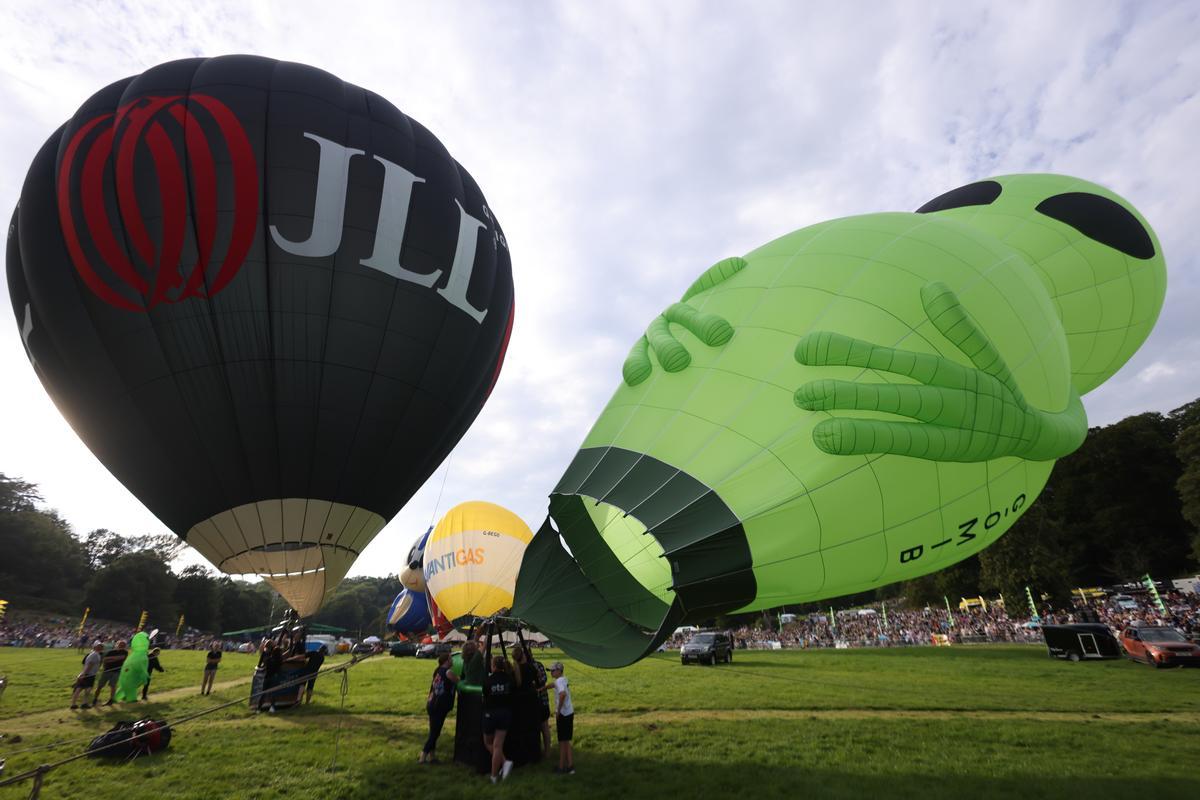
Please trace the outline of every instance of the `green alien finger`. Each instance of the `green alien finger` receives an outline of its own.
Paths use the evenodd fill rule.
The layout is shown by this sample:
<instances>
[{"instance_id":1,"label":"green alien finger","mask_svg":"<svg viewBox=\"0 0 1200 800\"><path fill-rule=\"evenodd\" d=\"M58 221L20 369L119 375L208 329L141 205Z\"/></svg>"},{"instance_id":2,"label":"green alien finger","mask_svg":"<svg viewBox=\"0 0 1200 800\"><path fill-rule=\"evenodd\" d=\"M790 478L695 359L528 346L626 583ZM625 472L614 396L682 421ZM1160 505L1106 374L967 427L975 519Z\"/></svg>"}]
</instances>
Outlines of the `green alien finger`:
<instances>
[{"instance_id":1,"label":"green alien finger","mask_svg":"<svg viewBox=\"0 0 1200 800\"><path fill-rule=\"evenodd\" d=\"M701 311L686 303L689 299L724 282L743 269L747 262L740 258L729 258L718 262L704 272L686 291L681 302L673 304L651 322L643 336L633 345L622 367L624 382L631 387L638 385L648 378L653 369L648 351L653 350L655 356L666 372L673 373L682 371L691 364L691 355L686 346L672 335L670 324L680 325L709 347L716 347L726 344L734 334L733 328L727 320L719 315Z\"/></svg>"}]
</instances>

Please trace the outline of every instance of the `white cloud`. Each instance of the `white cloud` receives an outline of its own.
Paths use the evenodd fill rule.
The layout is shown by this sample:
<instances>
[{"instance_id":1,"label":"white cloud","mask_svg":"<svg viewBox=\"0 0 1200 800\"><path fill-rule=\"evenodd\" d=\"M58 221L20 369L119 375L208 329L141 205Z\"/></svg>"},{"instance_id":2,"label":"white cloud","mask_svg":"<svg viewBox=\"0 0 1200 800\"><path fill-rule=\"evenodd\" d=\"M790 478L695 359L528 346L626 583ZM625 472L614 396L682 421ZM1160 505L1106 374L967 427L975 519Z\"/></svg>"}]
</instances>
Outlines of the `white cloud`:
<instances>
[{"instance_id":1,"label":"white cloud","mask_svg":"<svg viewBox=\"0 0 1200 800\"><path fill-rule=\"evenodd\" d=\"M159 4L26 4L0 7L0 209L13 208L27 164L42 142L92 91L161 61L190 55L249 52L311 63L379 93L430 128L475 176L504 227L514 259L518 316L506 366L490 402L452 456L442 498L440 469L359 560L358 574L398 570L412 538L454 502L479 498L508 504L536 528L544 513L546 497L616 384L626 350L648 321L716 259L744 252L790 230L832 217L881 210L908 210L952 187L992 174L1032 170L1062 171L1098 181L1129 197L1155 225L1169 261L1171 286L1158 328L1127 368L1086 399L1093 425L1146 409L1165 410L1200 396L1200 334L1193 321L1200 294L1196 129L1200 129L1200 11L1194 4L1012 3L1001 9L950 3L828 7L782 2L735 6L719 2L361 5L210 3L193 9ZM22 420L0 432L0 470L41 483L46 498L80 529L105 526L132 533L163 529L88 453L49 402L26 363L15 323L0 327L0 359L8 418Z\"/></svg>"}]
</instances>

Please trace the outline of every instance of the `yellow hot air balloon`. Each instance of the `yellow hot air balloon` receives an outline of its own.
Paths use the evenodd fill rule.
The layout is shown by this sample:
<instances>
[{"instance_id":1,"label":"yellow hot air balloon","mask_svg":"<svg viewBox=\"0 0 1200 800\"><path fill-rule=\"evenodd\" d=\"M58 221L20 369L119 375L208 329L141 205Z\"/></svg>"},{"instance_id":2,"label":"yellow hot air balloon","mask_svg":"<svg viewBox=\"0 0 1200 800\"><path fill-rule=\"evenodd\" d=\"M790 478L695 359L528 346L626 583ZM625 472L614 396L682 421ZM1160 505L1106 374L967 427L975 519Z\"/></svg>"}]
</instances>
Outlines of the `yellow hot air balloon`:
<instances>
[{"instance_id":1,"label":"yellow hot air balloon","mask_svg":"<svg viewBox=\"0 0 1200 800\"><path fill-rule=\"evenodd\" d=\"M450 622L458 625L484 618L512 605L515 582L526 547L534 534L520 517L499 505L482 501L471 501L457 505L446 513L429 537L424 554L424 575L428 593Z\"/></svg>"}]
</instances>

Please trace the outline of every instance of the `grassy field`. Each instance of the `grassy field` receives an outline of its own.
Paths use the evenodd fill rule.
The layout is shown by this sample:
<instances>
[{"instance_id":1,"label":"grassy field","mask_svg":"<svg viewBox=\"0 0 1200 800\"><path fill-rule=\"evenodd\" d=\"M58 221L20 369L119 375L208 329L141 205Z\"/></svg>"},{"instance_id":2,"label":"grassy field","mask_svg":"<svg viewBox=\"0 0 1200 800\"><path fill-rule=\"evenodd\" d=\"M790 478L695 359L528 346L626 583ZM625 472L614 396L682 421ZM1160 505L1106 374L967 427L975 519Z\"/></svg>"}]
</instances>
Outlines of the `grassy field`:
<instances>
[{"instance_id":1,"label":"grassy field","mask_svg":"<svg viewBox=\"0 0 1200 800\"><path fill-rule=\"evenodd\" d=\"M1042 647L988 647L875 650L740 652L730 667L681 667L675 655L660 655L623 670L605 672L565 660L576 704L577 775L555 776L547 762L518 770L498 788L459 764L419 765L414 763L427 729L423 705L432 662L378 656L352 668L343 713L337 677L322 678L313 705L277 715L251 715L242 703L177 727L169 750L131 763L80 760L48 774L42 798L108 798L134 790L140 798L288 798L448 797L479 790L501 797L734 797L927 798L1200 797L1200 670L1156 670L1126 661L1077 664L1048 660ZM246 695L254 657L227 653L212 697L197 695L204 653L164 651L165 674L155 674L150 704L69 712L69 684L79 667L75 651L0 649L0 671L10 682L0 702L0 758L7 758L6 776L76 753L119 720L147 716L171 719ZM453 721L448 721L439 750L447 760L453 748ZM29 784L0 789L0 798L28 796ZM58 749L27 749L65 741Z\"/></svg>"}]
</instances>

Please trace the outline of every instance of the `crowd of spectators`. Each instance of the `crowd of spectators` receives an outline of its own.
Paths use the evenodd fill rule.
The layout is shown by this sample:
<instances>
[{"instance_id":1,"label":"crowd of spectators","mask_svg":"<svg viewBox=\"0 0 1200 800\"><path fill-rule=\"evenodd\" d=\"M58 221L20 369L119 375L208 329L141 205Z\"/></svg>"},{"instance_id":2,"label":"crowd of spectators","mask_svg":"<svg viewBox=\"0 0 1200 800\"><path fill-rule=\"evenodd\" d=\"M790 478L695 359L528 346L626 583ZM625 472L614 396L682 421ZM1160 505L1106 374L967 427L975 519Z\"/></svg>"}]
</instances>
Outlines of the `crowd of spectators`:
<instances>
[{"instance_id":1,"label":"crowd of spectators","mask_svg":"<svg viewBox=\"0 0 1200 800\"><path fill-rule=\"evenodd\" d=\"M90 648L93 642L99 641L109 648L118 640L127 639L133 632L133 627L107 622L86 623L80 632L79 624L62 618L47 617L43 619L11 620L0 622L0 646L46 648ZM170 643L173 649L207 650L213 639L213 635L191 628L184 628L179 641ZM236 650L241 640L227 640L222 642L222 648L226 651Z\"/></svg>"},{"instance_id":2,"label":"crowd of spectators","mask_svg":"<svg viewBox=\"0 0 1200 800\"><path fill-rule=\"evenodd\" d=\"M1200 594L1171 592L1161 597L1167 610L1165 617L1148 595L1089 599L1077 598L1070 608L1042 608L1037 622L1027 608L1009 613L1001 603L978 604L968 609L929 606L919 609L886 608L881 604L833 612L813 613L779 624L780 617L768 617L759 624L730 630L736 648L760 649L835 647L874 647L982 643L1043 643L1040 625L1095 621L1106 624L1117 634L1124 628L1136 625L1165 625L1175 627L1186 635L1200 638ZM680 630L668 642L666 648L677 649L687 641L691 631Z\"/></svg>"},{"instance_id":3,"label":"crowd of spectators","mask_svg":"<svg viewBox=\"0 0 1200 800\"><path fill-rule=\"evenodd\" d=\"M837 611L832 621L828 611L804 615L780 625L778 616L729 631L737 648L867 647L975 643L1042 643L1041 630L1026 607L1009 613L1002 604L991 603L966 609L929 606L919 609L885 608L882 604ZM1077 596L1070 608L1041 608L1039 622L1051 624L1091 621L1105 623L1117 634L1130 625L1171 625L1191 637L1200 637L1200 593L1168 592L1162 598L1168 612L1165 618L1148 595L1114 596L1086 600ZM107 646L132 634L132 627L108 623L86 624L80 636L78 624L64 619L49 618L39 621L0 621L0 646L84 648L99 640ZM207 650L214 635L186 627L179 641L169 643L173 649ZM689 638L689 631L680 631L667 642L666 648L679 649ZM244 640L219 640L222 651L236 651Z\"/></svg>"}]
</instances>

